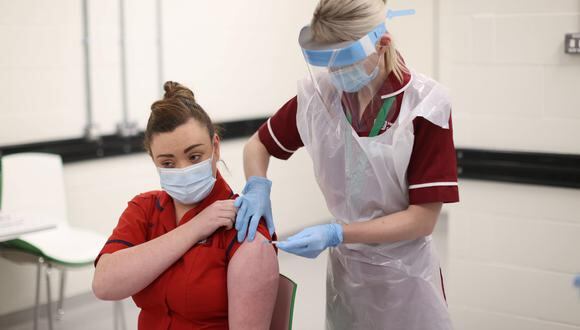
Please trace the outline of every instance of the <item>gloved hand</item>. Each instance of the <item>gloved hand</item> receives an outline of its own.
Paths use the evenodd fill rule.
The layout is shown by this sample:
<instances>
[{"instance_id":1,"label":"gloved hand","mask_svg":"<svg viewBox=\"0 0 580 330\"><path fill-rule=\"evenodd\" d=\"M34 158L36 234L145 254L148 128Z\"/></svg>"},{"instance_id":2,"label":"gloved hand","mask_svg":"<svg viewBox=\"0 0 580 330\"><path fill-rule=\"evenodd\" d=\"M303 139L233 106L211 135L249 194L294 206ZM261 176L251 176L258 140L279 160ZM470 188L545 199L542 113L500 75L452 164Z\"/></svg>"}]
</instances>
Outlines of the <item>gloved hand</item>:
<instances>
[{"instance_id":1,"label":"gloved hand","mask_svg":"<svg viewBox=\"0 0 580 330\"><path fill-rule=\"evenodd\" d=\"M286 241L281 241L276 244L278 248L290 253L309 258L316 258L322 251L328 247L335 247L343 242L343 230L341 225L337 224L325 224L309 227L294 235L289 237Z\"/></svg>"},{"instance_id":2,"label":"gloved hand","mask_svg":"<svg viewBox=\"0 0 580 330\"><path fill-rule=\"evenodd\" d=\"M250 242L254 240L257 228L261 217L265 218L270 235L274 234L274 226L271 207L270 194L272 182L265 177L251 176L248 180L242 192L243 195L236 198L234 206L238 208L235 227L238 232L237 238L239 243L244 241L247 232L247 237Z\"/></svg>"}]
</instances>

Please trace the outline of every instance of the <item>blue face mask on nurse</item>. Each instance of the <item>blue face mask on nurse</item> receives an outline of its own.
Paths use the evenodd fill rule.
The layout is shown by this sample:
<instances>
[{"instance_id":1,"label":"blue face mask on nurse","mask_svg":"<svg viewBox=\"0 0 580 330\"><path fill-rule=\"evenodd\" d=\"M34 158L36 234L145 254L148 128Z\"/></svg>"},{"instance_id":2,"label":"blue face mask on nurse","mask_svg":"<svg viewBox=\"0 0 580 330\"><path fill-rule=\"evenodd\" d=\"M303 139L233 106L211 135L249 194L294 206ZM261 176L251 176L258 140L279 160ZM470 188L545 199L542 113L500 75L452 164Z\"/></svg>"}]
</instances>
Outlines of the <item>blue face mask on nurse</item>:
<instances>
[{"instance_id":1,"label":"blue face mask on nurse","mask_svg":"<svg viewBox=\"0 0 580 330\"><path fill-rule=\"evenodd\" d=\"M376 62L369 74L367 67L369 61L362 61L342 68L330 69L330 77L333 84L338 90L350 93L354 93L359 91L367 85L377 77L379 71L378 56ZM369 60L373 63L373 58Z\"/></svg>"}]
</instances>

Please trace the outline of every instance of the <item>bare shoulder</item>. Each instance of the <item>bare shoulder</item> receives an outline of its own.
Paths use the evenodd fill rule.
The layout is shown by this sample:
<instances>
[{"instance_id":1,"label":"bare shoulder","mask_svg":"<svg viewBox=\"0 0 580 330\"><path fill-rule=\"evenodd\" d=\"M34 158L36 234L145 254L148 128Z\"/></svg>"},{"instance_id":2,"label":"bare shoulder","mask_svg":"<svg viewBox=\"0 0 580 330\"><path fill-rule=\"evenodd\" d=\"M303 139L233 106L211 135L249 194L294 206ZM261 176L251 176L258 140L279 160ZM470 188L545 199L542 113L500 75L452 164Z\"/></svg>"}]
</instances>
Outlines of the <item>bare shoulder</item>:
<instances>
[{"instance_id":1,"label":"bare shoulder","mask_svg":"<svg viewBox=\"0 0 580 330\"><path fill-rule=\"evenodd\" d=\"M238 260L244 263L253 262L263 262L274 261L277 269L277 258L276 253L274 248L263 235L258 232L255 238L252 242L246 241L241 244L234 255L232 257L230 263L234 263ZM245 266L249 267L250 265Z\"/></svg>"}]
</instances>

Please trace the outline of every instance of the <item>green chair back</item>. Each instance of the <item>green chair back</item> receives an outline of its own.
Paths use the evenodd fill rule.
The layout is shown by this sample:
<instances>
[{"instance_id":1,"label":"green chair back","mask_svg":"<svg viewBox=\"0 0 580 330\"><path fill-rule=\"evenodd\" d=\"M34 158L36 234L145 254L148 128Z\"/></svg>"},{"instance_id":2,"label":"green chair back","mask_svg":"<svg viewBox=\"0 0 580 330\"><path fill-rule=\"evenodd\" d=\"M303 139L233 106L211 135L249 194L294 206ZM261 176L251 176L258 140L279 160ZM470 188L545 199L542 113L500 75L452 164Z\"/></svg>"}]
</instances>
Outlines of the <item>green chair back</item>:
<instances>
[{"instance_id":1,"label":"green chair back","mask_svg":"<svg viewBox=\"0 0 580 330\"><path fill-rule=\"evenodd\" d=\"M292 330L293 315L297 288L297 284L289 278L281 274L280 273L278 293L274 309L270 330Z\"/></svg>"}]
</instances>

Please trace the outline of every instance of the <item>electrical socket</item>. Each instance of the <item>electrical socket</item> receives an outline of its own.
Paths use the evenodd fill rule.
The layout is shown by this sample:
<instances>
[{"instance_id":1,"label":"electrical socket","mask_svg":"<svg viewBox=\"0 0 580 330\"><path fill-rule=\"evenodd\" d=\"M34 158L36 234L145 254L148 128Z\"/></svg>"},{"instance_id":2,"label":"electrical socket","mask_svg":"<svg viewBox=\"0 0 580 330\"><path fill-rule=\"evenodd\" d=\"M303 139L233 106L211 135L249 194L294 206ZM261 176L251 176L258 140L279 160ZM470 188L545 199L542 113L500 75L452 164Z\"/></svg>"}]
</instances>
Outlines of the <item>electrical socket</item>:
<instances>
[{"instance_id":1,"label":"electrical socket","mask_svg":"<svg viewBox=\"0 0 580 330\"><path fill-rule=\"evenodd\" d=\"M570 54L579 54L580 56L580 33L569 33L565 35L565 44L564 42L565 53Z\"/></svg>"}]
</instances>

